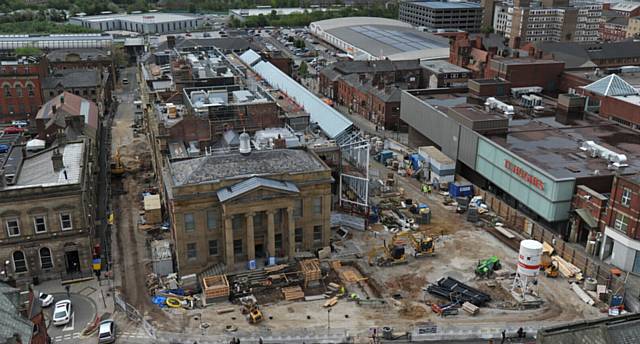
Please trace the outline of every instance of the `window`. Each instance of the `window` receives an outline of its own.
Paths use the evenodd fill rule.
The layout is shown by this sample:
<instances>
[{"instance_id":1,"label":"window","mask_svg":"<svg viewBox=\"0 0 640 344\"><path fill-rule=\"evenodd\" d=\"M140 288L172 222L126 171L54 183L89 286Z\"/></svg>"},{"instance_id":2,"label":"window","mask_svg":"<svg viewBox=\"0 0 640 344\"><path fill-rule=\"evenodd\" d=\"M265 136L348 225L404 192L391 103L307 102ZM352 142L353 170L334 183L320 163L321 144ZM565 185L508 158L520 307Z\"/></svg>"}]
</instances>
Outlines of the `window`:
<instances>
[{"instance_id":1,"label":"window","mask_svg":"<svg viewBox=\"0 0 640 344\"><path fill-rule=\"evenodd\" d=\"M184 227L185 231L194 231L195 229L195 224L194 217L192 213L185 213L184 216Z\"/></svg>"},{"instance_id":2,"label":"window","mask_svg":"<svg viewBox=\"0 0 640 344\"><path fill-rule=\"evenodd\" d=\"M43 269L49 269L53 268L53 262L52 258L51 251L48 247L41 247L39 251L41 267Z\"/></svg>"},{"instance_id":3,"label":"window","mask_svg":"<svg viewBox=\"0 0 640 344\"><path fill-rule=\"evenodd\" d=\"M209 255L212 256L217 256L218 254L218 245L217 240L209 240L208 245Z\"/></svg>"},{"instance_id":4,"label":"window","mask_svg":"<svg viewBox=\"0 0 640 344\"><path fill-rule=\"evenodd\" d=\"M314 214L321 214L322 212L322 198L320 197L318 197L313 199L313 210Z\"/></svg>"},{"instance_id":5,"label":"window","mask_svg":"<svg viewBox=\"0 0 640 344\"><path fill-rule=\"evenodd\" d=\"M73 228L72 223L72 219L70 214L68 213L60 213L60 225L62 230L70 230Z\"/></svg>"},{"instance_id":6,"label":"window","mask_svg":"<svg viewBox=\"0 0 640 344\"><path fill-rule=\"evenodd\" d=\"M303 229L301 228L296 228L295 231L295 243L298 244L303 242Z\"/></svg>"},{"instance_id":7,"label":"window","mask_svg":"<svg viewBox=\"0 0 640 344\"><path fill-rule=\"evenodd\" d=\"M294 201L295 204L294 205L293 216L296 218L301 218L303 214L303 203L302 199L299 199Z\"/></svg>"},{"instance_id":8,"label":"window","mask_svg":"<svg viewBox=\"0 0 640 344\"><path fill-rule=\"evenodd\" d=\"M274 241L276 251L278 251L282 250L282 243L283 245L282 238L282 234L275 234Z\"/></svg>"},{"instance_id":9,"label":"window","mask_svg":"<svg viewBox=\"0 0 640 344\"><path fill-rule=\"evenodd\" d=\"M34 225L34 229L35 233L43 233L47 231L46 224L46 216L40 215L33 217Z\"/></svg>"},{"instance_id":10,"label":"window","mask_svg":"<svg viewBox=\"0 0 640 344\"><path fill-rule=\"evenodd\" d=\"M82 92L82 93L84 96L88 95L88 90L86 89L85 88Z\"/></svg>"},{"instance_id":11,"label":"window","mask_svg":"<svg viewBox=\"0 0 640 344\"><path fill-rule=\"evenodd\" d=\"M188 243L187 246L187 259L192 260L198 259L197 258L197 252L196 243Z\"/></svg>"},{"instance_id":12,"label":"window","mask_svg":"<svg viewBox=\"0 0 640 344\"><path fill-rule=\"evenodd\" d=\"M322 241L322 226L314 226L313 233L313 238L314 242L318 242Z\"/></svg>"},{"instance_id":13,"label":"window","mask_svg":"<svg viewBox=\"0 0 640 344\"><path fill-rule=\"evenodd\" d=\"M49 94L50 97L54 97L55 93L54 95L54 91L50 91Z\"/></svg>"},{"instance_id":14,"label":"window","mask_svg":"<svg viewBox=\"0 0 640 344\"><path fill-rule=\"evenodd\" d=\"M3 86L4 92L5 97L11 97L10 85L9 87L9 85L5 85Z\"/></svg>"},{"instance_id":15,"label":"window","mask_svg":"<svg viewBox=\"0 0 640 344\"><path fill-rule=\"evenodd\" d=\"M623 232L626 234L628 226L628 217L622 214L617 214L615 218L615 222L614 227L615 229Z\"/></svg>"},{"instance_id":16,"label":"window","mask_svg":"<svg viewBox=\"0 0 640 344\"><path fill-rule=\"evenodd\" d=\"M29 271L28 270L27 265L26 258L23 252L21 251L15 251L12 256L13 260L14 267L14 271L17 273L21 273Z\"/></svg>"},{"instance_id":17,"label":"window","mask_svg":"<svg viewBox=\"0 0 640 344\"><path fill-rule=\"evenodd\" d=\"M630 206L631 196L631 189L627 188L624 188L622 193L621 202L624 206L628 207Z\"/></svg>"},{"instance_id":18,"label":"window","mask_svg":"<svg viewBox=\"0 0 640 344\"><path fill-rule=\"evenodd\" d=\"M6 227L8 234L9 237L17 236L21 235L20 234L19 220L16 218L6 219Z\"/></svg>"},{"instance_id":19,"label":"window","mask_svg":"<svg viewBox=\"0 0 640 344\"><path fill-rule=\"evenodd\" d=\"M15 91L16 89L16 95L17 97L21 97L23 96L23 92L21 87L20 86L16 86Z\"/></svg>"},{"instance_id":20,"label":"window","mask_svg":"<svg viewBox=\"0 0 640 344\"><path fill-rule=\"evenodd\" d=\"M33 85L29 84L27 84L28 96L31 97L35 96L34 90L33 89Z\"/></svg>"},{"instance_id":21,"label":"window","mask_svg":"<svg viewBox=\"0 0 640 344\"><path fill-rule=\"evenodd\" d=\"M242 255L243 251L243 248L242 239L237 239L233 241L233 246L234 254L237 255Z\"/></svg>"},{"instance_id":22,"label":"window","mask_svg":"<svg viewBox=\"0 0 640 344\"><path fill-rule=\"evenodd\" d=\"M214 229L218 228L219 224L219 215L218 211L214 210L211 210L207 211L207 228L211 230Z\"/></svg>"}]
</instances>

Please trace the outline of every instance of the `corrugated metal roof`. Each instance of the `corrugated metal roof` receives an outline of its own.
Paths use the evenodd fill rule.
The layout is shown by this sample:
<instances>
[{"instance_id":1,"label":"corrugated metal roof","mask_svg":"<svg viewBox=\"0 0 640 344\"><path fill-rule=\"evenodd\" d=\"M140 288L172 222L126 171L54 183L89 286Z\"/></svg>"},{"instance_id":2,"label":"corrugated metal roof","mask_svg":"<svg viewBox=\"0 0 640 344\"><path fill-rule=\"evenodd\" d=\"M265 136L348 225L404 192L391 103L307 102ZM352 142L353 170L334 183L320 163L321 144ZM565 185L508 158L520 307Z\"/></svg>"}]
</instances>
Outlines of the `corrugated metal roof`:
<instances>
[{"instance_id":1,"label":"corrugated metal roof","mask_svg":"<svg viewBox=\"0 0 640 344\"><path fill-rule=\"evenodd\" d=\"M261 56L256 52L250 49L240 55L240 59L245 63L250 66L252 66L261 59Z\"/></svg>"},{"instance_id":2,"label":"corrugated metal roof","mask_svg":"<svg viewBox=\"0 0 640 344\"><path fill-rule=\"evenodd\" d=\"M269 62L261 61L252 66L253 70L265 80L274 88L280 89L310 114L311 121L316 122L324 133L331 139L335 139L353 126L352 122L339 112L314 95L314 94L291 78L286 74ZM241 56L244 62L248 63L255 52L250 49Z\"/></svg>"},{"instance_id":3,"label":"corrugated metal roof","mask_svg":"<svg viewBox=\"0 0 640 344\"><path fill-rule=\"evenodd\" d=\"M254 177L236 184L232 186L223 188L217 191L217 194L220 202L224 202L228 200L260 187L264 187L295 193L299 193L298 187L293 183L286 181L281 181L258 177Z\"/></svg>"},{"instance_id":4,"label":"corrugated metal roof","mask_svg":"<svg viewBox=\"0 0 640 344\"><path fill-rule=\"evenodd\" d=\"M615 74L611 74L588 85L583 88L586 90L603 95L608 96L618 96L639 95L638 91L630 84L620 77Z\"/></svg>"}]
</instances>

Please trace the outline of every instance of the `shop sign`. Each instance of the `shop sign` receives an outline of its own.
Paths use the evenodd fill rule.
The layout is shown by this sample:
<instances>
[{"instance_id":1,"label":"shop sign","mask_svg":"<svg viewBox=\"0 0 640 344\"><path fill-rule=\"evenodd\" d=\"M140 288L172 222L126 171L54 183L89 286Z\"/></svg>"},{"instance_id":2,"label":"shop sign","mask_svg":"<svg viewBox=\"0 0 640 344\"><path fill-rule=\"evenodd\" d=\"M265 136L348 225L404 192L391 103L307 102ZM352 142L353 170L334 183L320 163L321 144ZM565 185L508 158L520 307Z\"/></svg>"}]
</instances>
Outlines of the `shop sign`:
<instances>
[{"instance_id":1,"label":"shop sign","mask_svg":"<svg viewBox=\"0 0 640 344\"><path fill-rule=\"evenodd\" d=\"M532 186L540 190L544 191L544 182L538 178L532 175L522 168L509 160L505 160L504 165L505 168L525 181Z\"/></svg>"}]
</instances>

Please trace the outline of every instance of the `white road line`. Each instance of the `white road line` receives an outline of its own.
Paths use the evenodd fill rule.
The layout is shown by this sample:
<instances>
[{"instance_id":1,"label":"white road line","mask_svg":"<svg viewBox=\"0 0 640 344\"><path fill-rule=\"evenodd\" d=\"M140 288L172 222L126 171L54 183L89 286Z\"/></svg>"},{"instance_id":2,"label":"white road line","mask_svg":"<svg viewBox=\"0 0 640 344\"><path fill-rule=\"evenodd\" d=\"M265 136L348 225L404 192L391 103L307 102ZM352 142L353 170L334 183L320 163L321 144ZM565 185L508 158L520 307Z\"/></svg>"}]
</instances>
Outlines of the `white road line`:
<instances>
[{"instance_id":1,"label":"white road line","mask_svg":"<svg viewBox=\"0 0 640 344\"><path fill-rule=\"evenodd\" d=\"M76 313L72 313L71 317L71 321L62 329L63 332L70 331L74 330L75 314Z\"/></svg>"}]
</instances>

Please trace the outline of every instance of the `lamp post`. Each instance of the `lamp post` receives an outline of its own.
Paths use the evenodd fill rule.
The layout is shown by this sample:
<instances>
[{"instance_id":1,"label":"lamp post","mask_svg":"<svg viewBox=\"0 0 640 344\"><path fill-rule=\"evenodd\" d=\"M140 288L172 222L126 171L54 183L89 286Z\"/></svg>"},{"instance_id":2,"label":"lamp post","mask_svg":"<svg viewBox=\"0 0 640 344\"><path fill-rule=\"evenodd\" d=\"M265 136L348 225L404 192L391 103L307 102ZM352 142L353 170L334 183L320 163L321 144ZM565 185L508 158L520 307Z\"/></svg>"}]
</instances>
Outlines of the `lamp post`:
<instances>
[{"instance_id":1,"label":"lamp post","mask_svg":"<svg viewBox=\"0 0 640 344\"><path fill-rule=\"evenodd\" d=\"M332 309L330 308L328 308L327 311L327 335L329 335L330 329L330 314Z\"/></svg>"}]
</instances>

